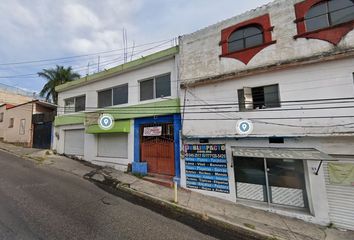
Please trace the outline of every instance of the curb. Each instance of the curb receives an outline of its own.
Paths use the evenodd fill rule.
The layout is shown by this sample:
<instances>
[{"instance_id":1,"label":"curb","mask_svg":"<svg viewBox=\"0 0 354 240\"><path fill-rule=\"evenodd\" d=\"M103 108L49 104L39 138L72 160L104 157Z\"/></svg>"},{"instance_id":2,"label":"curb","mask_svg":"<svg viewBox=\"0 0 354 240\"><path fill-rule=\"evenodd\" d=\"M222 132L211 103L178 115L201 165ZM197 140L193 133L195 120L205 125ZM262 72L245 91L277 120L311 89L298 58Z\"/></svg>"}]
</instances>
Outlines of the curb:
<instances>
[{"instance_id":1,"label":"curb","mask_svg":"<svg viewBox=\"0 0 354 240\"><path fill-rule=\"evenodd\" d=\"M156 197L130 188L128 184L123 183L104 174L105 181L97 181L91 177L97 173L90 173L83 177L92 182L111 194L116 195L124 199L144 207L163 215L166 217L171 218L188 225L192 225L196 230L221 239L254 240L286 240L257 230L248 228L242 225L232 223L215 216L202 214L191 209Z\"/></svg>"}]
</instances>

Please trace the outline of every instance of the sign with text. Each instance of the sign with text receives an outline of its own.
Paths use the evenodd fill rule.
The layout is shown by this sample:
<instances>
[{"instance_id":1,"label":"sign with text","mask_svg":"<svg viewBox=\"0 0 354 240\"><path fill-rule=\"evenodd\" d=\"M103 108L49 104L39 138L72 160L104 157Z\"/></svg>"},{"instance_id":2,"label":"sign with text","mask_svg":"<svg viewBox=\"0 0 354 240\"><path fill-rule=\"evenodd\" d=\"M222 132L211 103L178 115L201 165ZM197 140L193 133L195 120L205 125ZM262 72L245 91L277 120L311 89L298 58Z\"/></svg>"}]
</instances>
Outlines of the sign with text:
<instances>
[{"instance_id":1,"label":"sign with text","mask_svg":"<svg viewBox=\"0 0 354 240\"><path fill-rule=\"evenodd\" d=\"M229 193L229 184L226 153L226 148L224 144L184 144L185 163L186 181L187 188L191 188L224 193Z\"/></svg>"},{"instance_id":2,"label":"sign with text","mask_svg":"<svg viewBox=\"0 0 354 240\"><path fill-rule=\"evenodd\" d=\"M156 126L154 127L145 127L144 129L143 136L161 136L162 134L162 126Z\"/></svg>"}]
</instances>

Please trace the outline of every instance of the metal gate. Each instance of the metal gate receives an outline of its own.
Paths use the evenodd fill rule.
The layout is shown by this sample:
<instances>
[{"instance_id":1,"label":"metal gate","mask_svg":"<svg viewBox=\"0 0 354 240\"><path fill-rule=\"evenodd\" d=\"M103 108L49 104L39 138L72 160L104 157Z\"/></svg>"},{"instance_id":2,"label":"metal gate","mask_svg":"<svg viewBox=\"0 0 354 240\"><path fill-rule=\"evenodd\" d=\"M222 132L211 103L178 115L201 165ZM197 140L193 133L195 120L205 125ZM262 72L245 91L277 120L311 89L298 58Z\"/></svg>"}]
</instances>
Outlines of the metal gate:
<instances>
[{"instance_id":1,"label":"metal gate","mask_svg":"<svg viewBox=\"0 0 354 240\"><path fill-rule=\"evenodd\" d=\"M51 122L47 122L47 123L38 124L34 124L33 143L33 147L36 148L45 149L49 149L51 146L51 140L52 126Z\"/></svg>"},{"instance_id":2,"label":"metal gate","mask_svg":"<svg viewBox=\"0 0 354 240\"><path fill-rule=\"evenodd\" d=\"M167 175L174 176L175 172L174 159L174 130L173 123L164 123L158 124L146 124L140 126L140 138L141 148L140 146L141 161L147 162L148 166L148 172L151 173Z\"/></svg>"}]
</instances>

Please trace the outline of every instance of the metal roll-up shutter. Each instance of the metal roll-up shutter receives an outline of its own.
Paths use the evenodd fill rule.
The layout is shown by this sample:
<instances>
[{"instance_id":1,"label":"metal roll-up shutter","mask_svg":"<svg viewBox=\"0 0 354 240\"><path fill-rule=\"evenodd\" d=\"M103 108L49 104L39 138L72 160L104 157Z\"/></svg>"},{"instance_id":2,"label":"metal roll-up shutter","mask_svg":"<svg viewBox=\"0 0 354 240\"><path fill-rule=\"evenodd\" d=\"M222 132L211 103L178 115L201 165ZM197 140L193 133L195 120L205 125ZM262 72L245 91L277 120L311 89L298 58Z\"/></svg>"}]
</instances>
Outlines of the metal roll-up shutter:
<instances>
[{"instance_id":1,"label":"metal roll-up shutter","mask_svg":"<svg viewBox=\"0 0 354 240\"><path fill-rule=\"evenodd\" d=\"M331 163L324 164L324 169L326 185L327 194L329 207L329 213L331 222L337 227L347 229L354 230L354 186L346 185L334 184L330 182L330 178L329 165L327 165ZM351 161L341 161L337 162L338 164L345 163L349 163L354 164L354 159Z\"/></svg>"},{"instance_id":2,"label":"metal roll-up shutter","mask_svg":"<svg viewBox=\"0 0 354 240\"><path fill-rule=\"evenodd\" d=\"M78 129L80 130L65 130L64 149L64 153L68 155L72 155L83 156L84 154L84 130L82 129Z\"/></svg>"}]
</instances>

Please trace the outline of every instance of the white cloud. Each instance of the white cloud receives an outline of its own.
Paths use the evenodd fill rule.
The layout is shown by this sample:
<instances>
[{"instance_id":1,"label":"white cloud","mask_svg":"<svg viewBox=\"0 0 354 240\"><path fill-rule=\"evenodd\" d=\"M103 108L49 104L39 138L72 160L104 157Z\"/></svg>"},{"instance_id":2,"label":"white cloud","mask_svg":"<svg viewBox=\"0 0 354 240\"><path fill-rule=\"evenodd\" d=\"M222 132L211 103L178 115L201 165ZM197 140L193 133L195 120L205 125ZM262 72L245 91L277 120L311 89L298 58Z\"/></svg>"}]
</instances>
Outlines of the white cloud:
<instances>
[{"instance_id":1,"label":"white cloud","mask_svg":"<svg viewBox=\"0 0 354 240\"><path fill-rule=\"evenodd\" d=\"M137 45L170 38L193 31L260 5L269 0L236 1L232 0L178 0L100 0L53 0L49 1L43 0L0 0L0 28L2 32L0 36L0 49L1 63L69 56L122 48L122 28L127 29L129 44L135 41ZM14 75L31 73L35 73L58 63L35 64L30 66L0 66L0 74ZM13 82L25 88L40 88L44 80L23 78L10 80L0 80L9 84ZM82 59L81 61L65 63L75 66L86 66L88 61L95 61L95 59ZM147 51L140 54L146 55Z\"/></svg>"}]
</instances>

